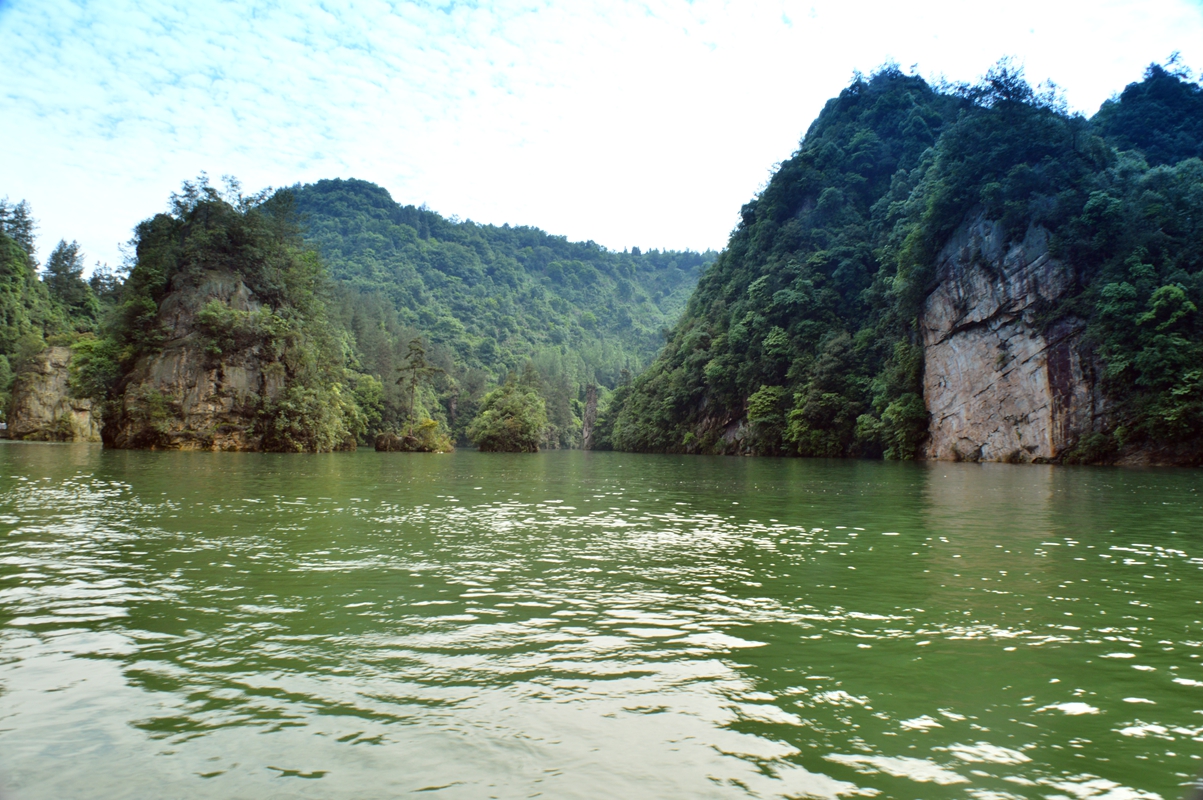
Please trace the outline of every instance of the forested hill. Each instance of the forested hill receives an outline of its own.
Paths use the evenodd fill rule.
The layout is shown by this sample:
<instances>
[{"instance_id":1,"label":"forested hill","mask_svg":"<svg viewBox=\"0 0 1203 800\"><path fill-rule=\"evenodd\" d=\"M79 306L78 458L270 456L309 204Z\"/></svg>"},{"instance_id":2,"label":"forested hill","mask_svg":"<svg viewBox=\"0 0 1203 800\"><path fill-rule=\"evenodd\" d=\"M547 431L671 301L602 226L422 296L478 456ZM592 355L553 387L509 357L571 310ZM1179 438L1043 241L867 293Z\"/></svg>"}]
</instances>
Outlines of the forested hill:
<instances>
[{"instance_id":1,"label":"forested hill","mask_svg":"<svg viewBox=\"0 0 1203 800\"><path fill-rule=\"evenodd\" d=\"M14 381L51 344L72 346L71 391L92 399L117 446L199 446L320 450L342 445L351 433L363 440L429 423L438 443L450 436L461 443L491 389L517 378L541 421L531 446L569 447L581 445L590 398L601 397L650 363L714 253L651 251L612 252L592 242L574 243L529 227L490 226L444 218L428 209L398 205L383 188L361 180L330 180L245 197L234 179L218 191L202 176L171 196L170 211L143 222L135 231L136 257L124 282L103 268L85 284L80 246L61 241L40 272L32 250L34 222L27 205L0 200L0 422L5 420ZM186 420L201 414L172 386L143 377L163 355L165 341L204 342L203 352L187 356L221 378L224 364L253 375L287 361L287 390L306 400L280 399L280 385L251 393L258 421L244 425L241 405L234 421L189 428ZM169 395L179 431L153 436L118 415L130 391ZM346 418L311 425L304 409L348 407ZM311 431L276 442L264 420ZM252 300L225 291L242 284ZM240 385L228 390L241 398L249 389ZM255 303L271 309L261 320ZM220 432L237 427L240 439Z\"/></svg>"},{"instance_id":2,"label":"forested hill","mask_svg":"<svg viewBox=\"0 0 1203 800\"><path fill-rule=\"evenodd\" d=\"M592 242L578 243L529 227L492 226L448 219L428 209L396 204L386 190L367 181L338 179L291 187L307 243L318 251L341 291L330 309L353 335L362 370L382 377L386 389L385 427L396 422L402 405L394 379L412 337L422 337L432 361L447 372L437 383L439 398L429 397L428 409L438 416L437 404L450 412L449 397L456 396L455 427L465 425L484 390L532 362L540 375L553 423L565 445L572 442L571 430L578 430L585 385L595 383L604 391L651 362L714 253L648 251L612 252Z\"/></svg>"},{"instance_id":3,"label":"forested hill","mask_svg":"<svg viewBox=\"0 0 1203 800\"><path fill-rule=\"evenodd\" d=\"M529 227L492 226L446 219L432 210L396 204L385 189L361 180L325 180L291 189L306 232L305 240L319 251L333 278L356 292L384 300L402 324L419 330L433 343L450 349L460 363L501 376L548 348L577 353L604 384L613 385L622 369L635 370L649 362L663 342L663 331L677 319L711 253L652 251L613 252L591 242L579 243Z\"/></svg>"},{"instance_id":4,"label":"forested hill","mask_svg":"<svg viewBox=\"0 0 1203 800\"><path fill-rule=\"evenodd\" d=\"M712 268L706 272L657 361L618 395L601 423L602 442L628 450L915 458L928 436L929 415L924 398L924 347L918 324L927 296L937 287L937 256L955 232L986 219L1008 247L1018 246L1031 231L1046 232L1047 256L1066 266L1056 279L1067 286L1057 300L1024 312L1035 336L1063 321L1084 332L1084 365L1098 364L1108 421L1067 458L1101 461L1137 443L1203 452L1203 322L1197 312L1203 297L1203 91L1185 71L1155 65L1090 119L1068 114L1055 93L1035 91L1003 61L978 84L933 87L892 67L856 81L827 104L793 156L783 163L763 192L742 208L742 221Z\"/></svg>"}]
</instances>

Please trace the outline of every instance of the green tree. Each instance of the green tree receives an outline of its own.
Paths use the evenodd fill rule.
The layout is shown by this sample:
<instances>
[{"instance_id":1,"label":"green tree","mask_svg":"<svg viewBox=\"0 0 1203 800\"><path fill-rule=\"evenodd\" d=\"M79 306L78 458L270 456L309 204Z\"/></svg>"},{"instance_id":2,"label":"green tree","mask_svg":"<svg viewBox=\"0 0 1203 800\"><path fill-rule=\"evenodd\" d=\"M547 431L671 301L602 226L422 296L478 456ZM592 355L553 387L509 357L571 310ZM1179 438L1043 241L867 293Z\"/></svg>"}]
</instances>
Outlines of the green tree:
<instances>
[{"instance_id":1,"label":"green tree","mask_svg":"<svg viewBox=\"0 0 1203 800\"><path fill-rule=\"evenodd\" d=\"M33 217L28 203L24 199L15 205L10 205L6 197L0 201L0 231L19 245L32 260L36 251L34 238L37 227L36 221Z\"/></svg>"},{"instance_id":2,"label":"green tree","mask_svg":"<svg viewBox=\"0 0 1203 800\"><path fill-rule=\"evenodd\" d=\"M88 283L83 280L84 263L80 245L74 240L70 244L61 239L45 262L43 280L46 284L52 297L64 306L75 327L85 329L93 328L100 313L99 302Z\"/></svg>"},{"instance_id":3,"label":"green tree","mask_svg":"<svg viewBox=\"0 0 1203 800\"><path fill-rule=\"evenodd\" d=\"M520 381L512 372L503 385L486 395L481 404L479 413L469 427L467 432L470 439L482 452L537 452L543 439L548 422L544 400L528 381Z\"/></svg>"},{"instance_id":4,"label":"green tree","mask_svg":"<svg viewBox=\"0 0 1203 800\"><path fill-rule=\"evenodd\" d=\"M438 374L442 374L446 371L429 363L426 358L426 352L419 338L413 338L409 343L404 365L397 369L401 374L397 380L397 384L404 384L408 389L408 402L406 407L407 431L406 436L411 438L414 434L414 426L417 415L416 401L419 387L430 378Z\"/></svg>"}]
</instances>

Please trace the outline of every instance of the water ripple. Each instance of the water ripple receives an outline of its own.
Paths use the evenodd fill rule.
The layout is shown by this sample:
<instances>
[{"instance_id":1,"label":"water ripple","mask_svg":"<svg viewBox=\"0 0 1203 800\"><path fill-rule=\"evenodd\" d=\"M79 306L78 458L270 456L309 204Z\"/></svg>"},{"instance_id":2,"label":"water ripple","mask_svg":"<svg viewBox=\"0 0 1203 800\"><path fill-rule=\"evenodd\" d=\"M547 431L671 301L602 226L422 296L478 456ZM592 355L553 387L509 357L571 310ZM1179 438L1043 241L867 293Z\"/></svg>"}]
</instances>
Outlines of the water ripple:
<instances>
[{"instance_id":1,"label":"water ripple","mask_svg":"<svg viewBox=\"0 0 1203 800\"><path fill-rule=\"evenodd\" d=\"M105 796L136 796L159 784L195 796L285 792L326 797L433 790L447 795L806 797L906 796L1168 798L1200 765L1187 744L1203 741L1203 630L1194 591L1203 562L1197 541L1150 526L1121 535L1107 516L1090 523L1046 500L1039 531L1001 518L984 531L963 522L963 495L989 498L1016 473L958 472L962 492L950 495L928 467L776 465L825 483L821 502L798 481L769 492L715 487L704 459L684 464L670 492L650 461L615 456L605 470L582 454L556 454L567 476L527 475L511 462L463 453L437 463L472 464L468 475L422 473L429 461L386 461L415 468L383 482L375 453L340 460L238 461L198 483L171 471L212 463L144 453L160 470L115 477L99 468L44 478L31 466L0 483L0 687L0 754L10 770L0 778L30 798L76 793L85 774L129 774L129 784L102 777L89 785ZM865 470L910 492L860 500ZM1045 490L1028 482L1009 487L1008 503ZM79 769L55 771L49 758L70 751ZM256 462L288 469L279 479L254 472ZM780 480L767 464L746 467L766 481ZM832 493L833 474L852 482Z\"/></svg>"}]
</instances>

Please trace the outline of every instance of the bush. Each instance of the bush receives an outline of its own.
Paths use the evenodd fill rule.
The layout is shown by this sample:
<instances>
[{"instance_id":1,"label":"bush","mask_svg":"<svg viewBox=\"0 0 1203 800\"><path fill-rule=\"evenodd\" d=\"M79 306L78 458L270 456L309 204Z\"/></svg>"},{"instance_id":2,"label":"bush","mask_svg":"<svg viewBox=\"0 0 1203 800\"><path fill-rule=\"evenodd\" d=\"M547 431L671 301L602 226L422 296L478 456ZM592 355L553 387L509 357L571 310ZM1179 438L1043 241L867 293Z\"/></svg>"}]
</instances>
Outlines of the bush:
<instances>
[{"instance_id":1,"label":"bush","mask_svg":"<svg viewBox=\"0 0 1203 800\"><path fill-rule=\"evenodd\" d=\"M467 436L483 452L538 452L548 424L545 403L532 386L522 384L511 374L504 385L486 395L481 404L480 412L468 428Z\"/></svg>"},{"instance_id":2,"label":"bush","mask_svg":"<svg viewBox=\"0 0 1203 800\"><path fill-rule=\"evenodd\" d=\"M326 452L343 449L354 449L357 430L361 421L354 403L342 394L340 386L321 387L293 385L286 390L276 400L265 403L260 413L263 450L283 452Z\"/></svg>"}]
</instances>

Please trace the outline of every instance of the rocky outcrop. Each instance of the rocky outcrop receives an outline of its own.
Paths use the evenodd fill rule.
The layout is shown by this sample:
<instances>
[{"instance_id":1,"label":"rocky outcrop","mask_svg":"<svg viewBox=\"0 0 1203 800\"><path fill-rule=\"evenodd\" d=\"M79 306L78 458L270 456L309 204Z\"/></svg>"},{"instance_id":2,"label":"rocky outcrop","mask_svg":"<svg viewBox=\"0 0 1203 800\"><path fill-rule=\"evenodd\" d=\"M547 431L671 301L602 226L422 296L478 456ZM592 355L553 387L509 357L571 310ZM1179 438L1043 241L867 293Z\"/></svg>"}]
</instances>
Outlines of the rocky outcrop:
<instances>
[{"instance_id":1,"label":"rocky outcrop","mask_svg":"<svg viewBox=\"0 0 1203 800\"><path fill-rule=\"evenodd\" d=\"M94 442L100 442L101 425L90 399L72 397L69 385L69 374L72 350L64 346L51 346L38 355L17 377L13 384L11 404L9 408L7 434L9 438L20 440Z\"/></svg>"},{"instance_id":2,"label":"rocky outcrop","mask_svg":"<svg viewBox=\"0 0 1203 800\"><path fill-rule=\"evenodd\" d=\"M920 321L924 353L924 398L932 420L925 455L929 459L1024 462L1057 461L1085 435L1105 426L1103 397L1096 377L1101 372L1082 336L1086 323L1070 317L1046 328L1039 317L1074 287L1072 270L1049 255L1047 230L1032 227L1021 242L1006 244L1001 226L981 217L958 230L940 254L937 266L937 288L928 296Z\"/></svg>"},{"instance_id":3,"label":"rocky outcrop","mask_svg":"<svg viewBox=\"0 0 1203 800\"><path fill-rule=\"evenodd\" d=\"M598 404L597 385L589 384L586 388L586 399L582 423L582 449L589 450L593 448L594 442L594 433L597 417L597 408Z\"/></svg>"},{"instance_id":4,"label":"rocky outcrop","mask_svg":"<svg viewBox=\"0 0 1203 800\"><path fill-rule=\"evenodd\" d=\"M207 272L194 284L174 287L161 303L158 314L159 326L169 337L157 352L140 358L124 381L116 412L104 431L106 445L119 448L199 450L261 450L263 438L256 423L263 402L275 399L283 389L286 371L283 364L257 344L215 352L211 337L202 329L197 314L214 299L235 312L257 312L262 305L241 280L226 272Z\"/></svg>"},{"instance_id":5,"label":"rocky outcrop","mask_svg":"<svg viewBox=\"0 0 1203 800\"><path fill-rule=\"evenodd\" d=\"M374 449L379 452L415 452L420 450L420 444L415 436L407 436L384 432L376 435L374 442Z\"/></svg>"}]
</instances>

